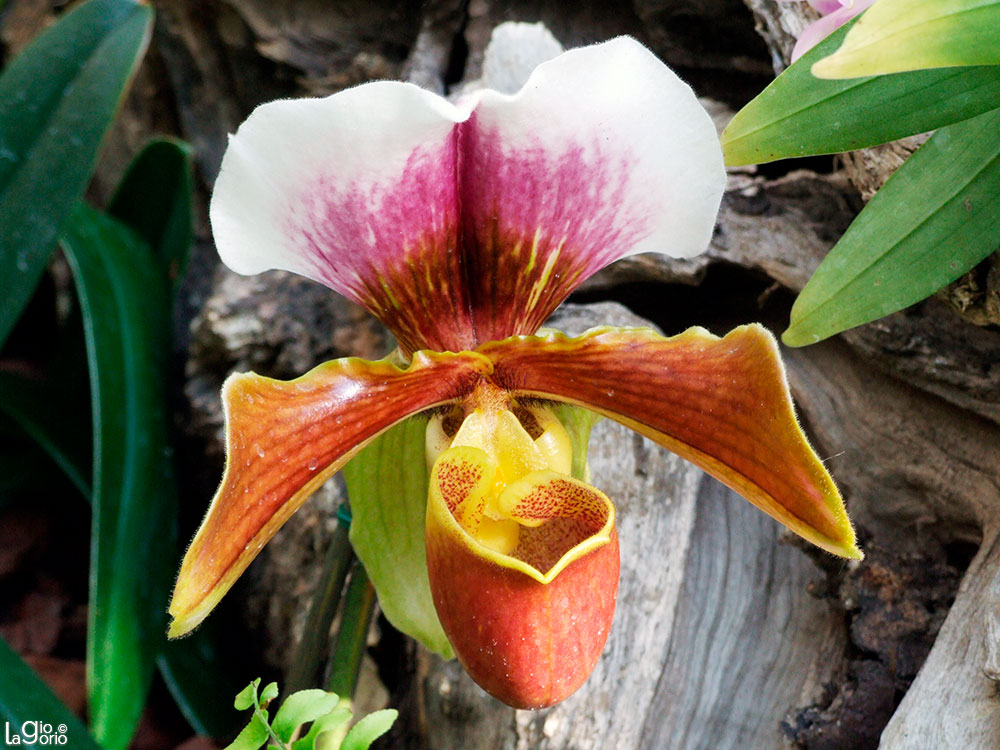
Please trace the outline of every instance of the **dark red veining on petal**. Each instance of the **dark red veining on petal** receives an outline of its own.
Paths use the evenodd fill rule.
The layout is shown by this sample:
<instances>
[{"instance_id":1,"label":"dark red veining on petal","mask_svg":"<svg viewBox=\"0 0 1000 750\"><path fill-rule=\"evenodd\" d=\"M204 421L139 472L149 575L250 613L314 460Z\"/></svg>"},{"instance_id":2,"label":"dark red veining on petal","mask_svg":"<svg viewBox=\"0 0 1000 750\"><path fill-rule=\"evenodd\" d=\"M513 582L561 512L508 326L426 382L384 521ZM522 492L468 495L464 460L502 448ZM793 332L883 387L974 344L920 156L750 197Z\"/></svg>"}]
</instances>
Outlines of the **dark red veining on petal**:
<instances>
[{"instance_id":1,"label":"dark red veining on petal","mask_svg":"<svg viewBox=\"0 0 1000 750\"><path fill-rule=\"evenodd\" d=\"M419 354L406 371L386 363L347 359L325 363L295 381L277 381L250 373L231 376L223 390L226 418L227 467L221 485L203 523L183 560L170 613L184 618L219 586L228 588L280 526L316 488L315 481L341 466L364 442L412 414L465 396L491 368L479 355L468 353L459 355Z\"/></svg>"},{"instance_id":2,"label":"dark red veining on petal","mask_svg":"<svg viewBox=\"0 0 1000 750\"><path fill-rule=\"evenodd\" d=\"M597 138L569 140L557 151L539 142L505 144L503 133L479 126L475 112L468 121L457 124L445 143L413 151L397 176L370 183L355 182L343 188L335 176L321 177L303 191L289 217L287 231L300 242L302 255L313 259L313 276L364 306L390 328L404 350L464 351L490 340L533 333L582 280L624 254L647 233L650 207L632 205L626 200L631 160L626 148Z\"/></svg>"},{"instance_id":3,"label":"dark red veining on petal","mask_svg":"<svg viewBox=\"0 0 1000 750\"><path fill-rule=\"evenodd\" d=\"M587 277L622 256L648 232L648 209L626 202L631 159L622 143L611 147L597 138L566 141L559 152L539 142L513 145L505 143L503 133L479 126L476 114L461 126L459 137L459 197L461 204L461 232L472 318L478 343L536 331L560 303Z\"/></svg>"},{"instance_id":4,"label":"dark red veining on petal","mask_svg":"<svg viewBox=\"0 0 1000 750\"><path fill-rule=\"evenodd\" d=\"M854 536L835 485L798 426L774 338L758 325L739 327L720 340L696 328L668 340L647 329L595 331L573 339L559 335L539 339L529 338L487 343L478 350L494 362L493 382L517 396L537 396L579 404L622 422L696 464L804 537L838 554L856 556Z\"/></svg>"},{"instance_id":5,"label":"dark red veining on petal","mask_svg":"<svg viewBox=\"0 0 1000 750\"><path fill-rule=\"evenodd\" d=\"M303 255L313 258L315 277L364 306L391 330L405 352L426 349L441 351L461 351L473 348L474 341L463 279L462 259L457 250L459 232L455 172L455 137L440 145L412 152L398 177L371 184L353 183L344 189L335 175L319 179L306 190L289 222L289 231L302 239Z\"/></svg>"}]
</instances>

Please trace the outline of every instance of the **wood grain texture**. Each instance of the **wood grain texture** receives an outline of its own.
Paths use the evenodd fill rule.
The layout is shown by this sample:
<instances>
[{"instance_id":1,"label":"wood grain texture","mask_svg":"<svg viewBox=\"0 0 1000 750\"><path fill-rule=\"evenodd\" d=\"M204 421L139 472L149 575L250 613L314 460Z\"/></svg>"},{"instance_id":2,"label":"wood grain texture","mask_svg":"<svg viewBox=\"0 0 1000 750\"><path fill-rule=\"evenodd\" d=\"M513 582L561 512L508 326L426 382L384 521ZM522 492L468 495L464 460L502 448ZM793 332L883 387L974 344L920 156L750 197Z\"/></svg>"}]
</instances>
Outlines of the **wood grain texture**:
<instances>
[{"instance_id":1,"label":"wood grain texture","mask_svg":"<svg viewBox=\"0 0 1000 750\"><path fill-rule=\"evenodd\" d=\"M653 703L647 713L640 746L644 748L683 749L709 747L777 748L783 745L779 724L791 708L817 700L819 686L832 679L844 652L846 633L843 615L827 602L807 595L808 586L818 578L818 570L798 549L781 543L781 528L720 485L706 478L700 485L697 500L697 514L672 636Z\"/></svg>"}]
</instances>

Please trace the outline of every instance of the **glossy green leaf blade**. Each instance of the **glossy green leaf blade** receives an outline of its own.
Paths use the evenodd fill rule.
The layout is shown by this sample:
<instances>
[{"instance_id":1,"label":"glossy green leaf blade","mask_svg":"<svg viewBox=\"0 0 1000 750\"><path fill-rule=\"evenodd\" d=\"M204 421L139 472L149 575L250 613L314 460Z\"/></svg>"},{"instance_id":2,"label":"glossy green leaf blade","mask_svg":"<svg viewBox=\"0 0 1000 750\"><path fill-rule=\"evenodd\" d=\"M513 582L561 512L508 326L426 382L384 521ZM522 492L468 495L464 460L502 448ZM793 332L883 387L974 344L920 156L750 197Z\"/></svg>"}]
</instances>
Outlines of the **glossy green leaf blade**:
<instances>
[{"instance_id":1,"label":"glossy green leaf blade","mask_svg":"<svg viewBox=\"0 0 1000 750\"><path fill-rule=\"evenodd\" d=\"M239 692L236 696L233 704L236 709L240 711L246 710L255 705L257 698L257 694L261 678L256 678L246 687Z\"/></svg>"},{"instance_id":2,"label":"glossy green leaf blade","mask_svg":"<svg viewBox=\"0 0 1000 750\"><path fill-rule=\"evenodd\" d=\"M269 682L260 693L259 701L262 708L266 707L269 702L273 700L278 696L279 692L278 686L276 682Z\"/></svg>"},{"instance_id":3,"label":"glossy green leaf blade","mask_svg":"<svg viewBox=\"0 0 1000 750\"><path fill-rule=\"evenodd\" d=\"M424 532L428 484L425 450L426 419L416 417L399 424L364 448L342 471L348 488L353 518L350 533L351 542L377 592L380 606L384 614L395 627L447 658L453 658L453 652L442 629L433 604L427 570Z\"/></svg>"},{"instance_id":4,"label":"glossy green leaf blade","mask_svg":"<svg viewBox=\"0 0 1000 750\"><path fill-rule=\"evenodd\" d=\"M845 37L844 43L836 53L816 63L811 72L820 78L847 78L895 73L920 69L956 66L997 65L1000 61L1000 0L880 0L871 7Z\"/></svg>"},{"instance_id":5,"label":"glossy green leaf blade","mask_svg":"<svg viewBox=\"0 0 1000 750\"><path fill-rule=\"evenodd\" d=\"M79 405L64 401L61 397L63 393L50 388L46 382L32 379L10 372L0 371L0 409L8 414L53 460L85 498L90 499L90 425L85 422L88 412L85 404Z\"/></svg>"},{"instance_id":6,"label":"glossy green leaf blade","mask_svg":"<svg viewBox=\"0 0 1000 750\"><path fill-rule=\"evenodd\" d=\"M818 80L809 72L813 64L838 48L850 27L845 26L814 47L787 69L734 117L721 136L726 163L730 166L768 162L778 159L856 150L935 129L976 116L1000 106L1000 66L984 66L930 70L848 80Z\"/></svg>"},{"instance_id":7,"label":"glossy green leaf blade","mask_svg":"<svg viewBox=\"0 0 1000 750\"><path fill-rule=\"evenodd\" d=\"M901 167L866 206L814 274L793 305L790 328L782 336L787 345L798 346L809 344L888 314L920 300L950 282L1000 247L1000 114L999 109L940 130Z\"/></svg>"},{"instance_id":8,"label":"glossy green leaf blade","mask_svg":"<svg viewBox=\"0 0 1000 750\"><path fill-rule=\"evenodd\" d=\"M131 75L148 42L152 19L152 7L132 0L92 0L65 14L5 68L0 78L0 228L0 299L5 300L0 312L0 340L2 344L33 293L57 239L58 231L89 181L103 136L111 123Z\"/></svg>"},{"instance_id":9,"label":"glossy green leaf blade","mask_svg":"<svg viewBox=\"0 0 1000 750\"><path fill-rule=\"evenodd\" d=\"M82 308L90 369L94 435L93 515L88 636L88 687L92 732L108 750L119 750L127 745L144 706L155 658L165 640L165 605L174 568L176 496L168 449L165 381L169 340L167 283L149 248L125 227L79 203L66 224L62 244L75 278Z\"/></svg>"},{"instance_id":10,"label":"glossy green leaf blade","mask_svg":"<svg viewBox=\"0 0 1000 750\"><path fill-rule=\"evenodd\" d=\"M194 236L192 222L193 170L190 145L175 139L161 139L149 143L135 158L129 166L108 207L108 213L130 227L152 247L161 261L168 277L175 287L184 276L188 254Z\"/></svg>"},{"instance_id":11,"label":"glossy green leaf blade","mask_svg":"<svg viewBox=\"0 0 1000 750\"><path fill-rule=\"evenodd\" d=\"M363 659L367 649L367 642L376 602L376 592L363 566L355 559L344 596L344 604L334 646L331 655L327 688L349 701L353 699L357 687Z\"/></svg>"},{"instance_id":12,"label":"glossy green leaf blade","mask_svg":"<svg viewBox=\"0 0 1000 750\"><path fill-rule=\"evenodd\" d=\"M17 746L29 750L38 750L58 745L58 741L45 741L25 742L26 737L20 731L26 722L44 722L52 725L55 731L51 733L66 739L64 745L79 750L100 750L83 725L69 709L59 701L39 677L4 641L0 638L0 720L5 723L5 747ZM8 737L16 735L23 741L16 745L6 742ZM64 732L57 731L64 726Z\"/></svg>"}]
</instances>

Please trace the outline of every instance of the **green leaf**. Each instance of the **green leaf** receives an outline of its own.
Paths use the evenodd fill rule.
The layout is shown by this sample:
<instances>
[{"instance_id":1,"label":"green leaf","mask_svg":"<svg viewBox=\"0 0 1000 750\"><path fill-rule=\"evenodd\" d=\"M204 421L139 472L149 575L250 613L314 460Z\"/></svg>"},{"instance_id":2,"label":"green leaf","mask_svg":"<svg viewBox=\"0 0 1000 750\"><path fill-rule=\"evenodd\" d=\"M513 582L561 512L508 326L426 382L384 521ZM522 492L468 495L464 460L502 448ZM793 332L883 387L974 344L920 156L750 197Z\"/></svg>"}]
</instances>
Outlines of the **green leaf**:
<instances>
[{"instance_id":1,"label":"green leaf","mask_svg":"<svg viewBox=\"0 0 1000 750\"><path fill-rule=\"evenodd\" d=\"M730 166L769 162L777 159L855 150L932 130L979 115L1000 106L1000 66L988 66L931 70L850 80L818 80L809 72L812 64L832 52L841 44L849 27L845 26L817 45L787 69L732 119L721 136L726 163Z\"/></svg>"},{"instance_id":2,"label":"green leaf","mask_svg":"<svg viewBox=\"0 0 1000 750\"><path fill-rule=\"evenodd\" d=\"M0 411L0 509L16 503L24 498L30 498L31 502L36 502L40 493L40 480L50 480L53 473L58 473L49 456L33 441L5 414Z\"/></svg>"},{"instance_id":3,"label":"green leaf","mask_svg":"<svg viewBox=\"0 0 1000 750\"><path fill-rule=\"evenodd\" d=\"M297 691L317 682L319 670L329 653L330 630L338 609L347 574L355 558L348 536L349 521L344 517L345 508L338 511L338 522L334 530L325 558L321 574L321 583L314 594L299 643L296 649L286 683L289 690Z\"/></svg>"},{"instance_id":4,"label":"green leaf","mask_svg":"<svg viewBox=\"0 0 1000 750\"><path fill-rule=\"evenodd\" d=\"M373 741L387 732L395 721L398 715L397 711L393 709L383 709L363 717L358 723L353 726L346 736L339 750L367 750Z\"/></svg>"},{"instance_id":5,"label":"green leaf","mask_svg":"<svg viewBox=\"0 0 1000 750\"><path fill-rule=\"evenodd\" d=\"M155 658L165 640L165 604L174 572L176 532L176 493L169 452L165 381L170 338L167 285L149 248L125 227L79 203L66 224L62 244L74 274L82 308L90 369L94 441L93 505L91 540L90 598L88 629L88 687L91 723L94 734L108 750L119 750L127 745L144 707Z\"/></svg>"},{"instance_id":6,"label":"green leaf","mask_svg":"<svg viewBox=\"0 0 1000 750\"><path fill-rule=\"evenodd\" d=\"M239 734L232 743L225 748L225 750L257 750L266 743L270 736L266 724L259 714L254 713L249 723Z\"/></svg>"},{"instance_id":7,"label":"green leaf","mask_svg":"<svg viewBox=\"0 0 1000 750\"><path fill-rule=\"evenodd\" d=\"M150 6L131 0L92 0L67 13L41 35L0 73L0 228L0 299L5 300L0 312L0 346L4 342L35 289L57 239L57 233L89 182L104 134L112 122L130 78L148 43L153 14Z\"/></svg>"},{"instance_id":8,"label":"green leaf","mask_svg":"<svg viewBox=\"0 0 1000 750\"><path fill-rule=\"evenodd\" d=\"M327 683L330 690L352 701L355 693L366 648L368 636L376 602L376 592L363 566L359 561L355 560L344 597L344 605L338 630L330 661L330 671Z\"/></svg>"},{"instance_id":9,"label":"green leaf","mask_svg":"<svg viewBox=\"0 0 1000 750\"><path fill-rule=\"evenodd\" d=\"M256 678L245 688L237 695L234 701L234 707L238 710L246 710L257 704L257 691L262 678Z\"/></svg>"},{"instance_id":10,"label":"green leaf","mask_svg":"<svg viewBox=\"0 0 1000 750\"><path fill-rule=\"evenodd\" d=\"M182 640L169 641L156 661L165 682L179 709L196 733L214 737L227 737L236 731L240 720L218 696L233 695L238 685L234 677L234 671L220 652L221 639L229 636L225 630L219 627L217 621L213 620L203 624L198 630Z\"/></svg>"},{"instance_id":11,"label":"green leaf","mask_svg":"<svg viewBox=\"0 0 1000 750\"><path fill-rule=\"evenodd\" d=\"M399 424L366 446L343 470L349 493L353 518L350 531L351 542L377 592L380 606L386 617L395 627L446 658L452 658L454 654L439 622L431 595L427 570L424 532L428 484L425 450L426 419L416 417Z\"/></svg>"},{"instance_id":12,"label":"green leaf","mask_svg":"<svg viewBox=\"0 0 1000 750\"><path fill-rule=\"evenodd\" d=\"M63 397L67 392L52 387L45 381L30 379L11 372L0 371L0 409L10 416L49 456L88 501L91 493L89 481L91 442L90 438L89 411L86 404L77 404Z\"/></svg>"},{"instance_id":13,"label":"green leaf","mask_svg":"<svg viewBox=\"0 0 1000 750\"><path fill-rule=\"evenodd\" d=\"M194 236L192 222L193 171L190 145L175 139L161 139L149 143L130 164L108 207L108 213L130 227L154 249L175 289L183 278L189 252Z\"/></svg>"},{"instance_id":14,"label":"green leaf","mask_svg":"<svg viewBox=\"0 0 1000 750\"><path fill-rule=\"evenodd\" d=\"M315 720L306 736L292 743L291 750L314 750L320 737L325 733L338 730L352 718L352 713L347 707L338 707L328 714Z\"/></svg>"},{"instance_id":15,"label":"green leaf","mask_svg":"<svg viewBox=\"0 0 1000 750\"><path fill-rule=\"evenodd\" d=\"M806 345L883 316L918 301L960 276L1000 246L1000 111L995 111L937 131L890 179L861 212L812 277L792 307L790 328L782 335L785 343L792 346Z\"/></svg>"},{"instance_id":16,"label":"green leaf","mask_svg":"<svg viewBox=\"0 0 1000 750\"><path fill-rule=\"evenodd\" d=\"M192 215L193 175L190 146L179 140L166 138L150 142L131 162L108 207L109 214L129 227L151 247L161 266L161 274L170 280L175 292L183 276L193 238ZM232 713L220 706L217 695L230 693L232 687L226 666L222 663L208 626L200 629L189 638L168 643L158 661L158 666L180 710L198 733L217 737L230 735L235 728Z\"/></svg>"},{"instance_id":17,"label":"green leaf","mask_svg":"<svg viewBox=\"0 0 1000 750\"><path fill-rule=\"evenodd\" d=\"M259 701L261 706L266 706L267 704L278 696L279 692L278 686L276 682L272 682L267 684L261 692Z\"/></svg>"},{"instance_id":18,"label":"green leaf","mask_svg":"<svg viewBox=\"0 0 1000 750\"><path fill-rule=\"evenodd\" d=\"M25 722L44 722L53 726L55 735L66 737L66 746L79 750L101 750L78 719L49 689L38 676L4 641L0 638L0 718L5 724L5 730L11 735L17 733ZM58 745L52 742L39 742L34 743L22 743L18 747L34 750ZM66 728L64 732L57 731L61 726Z\"/></svg>"},{"instance_id":19,"label":"green leaf","mask_svg":"<svg viewBox=\"0 0 1000 750\"><path fill-rule=\"evenodd\" d=\"M290 741L293 733L299 726L317 719L332 712L337 706L340 699L337 694L318 689L309 689L299 691L288 696L278 711L272 723L272 729L277 736L286 743Z\"/></svg>"},{"instance_id":20,"label":"green leaf","mask_svg":"<svg viewBox=\"0 0 1000 750\"><path fill-rule=\"evenodd\" d=\"M816 63L811 72L819 78L846 78L894 73L930 68L1000 64L1000 0L880 0L871 7L852 28L836 53Z\"/></svg>"}]
</instances>

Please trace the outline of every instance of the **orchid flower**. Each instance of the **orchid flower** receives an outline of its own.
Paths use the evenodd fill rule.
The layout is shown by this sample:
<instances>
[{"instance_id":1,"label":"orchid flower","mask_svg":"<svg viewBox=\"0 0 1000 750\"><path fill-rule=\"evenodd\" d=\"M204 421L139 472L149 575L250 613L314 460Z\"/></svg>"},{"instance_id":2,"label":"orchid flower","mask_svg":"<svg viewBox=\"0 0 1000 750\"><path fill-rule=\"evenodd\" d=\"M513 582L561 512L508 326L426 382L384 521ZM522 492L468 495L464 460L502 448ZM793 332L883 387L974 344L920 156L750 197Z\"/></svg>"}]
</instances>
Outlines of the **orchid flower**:
<instances>
[{"instance_id":1,"label":"orchid flower","mask_svg":"<svg viewBox=\"0 0 1000 750\"><path fill-rule=\"evenodd\" d=\"M222 261L241 274L283 268L312 278L364 306L389 328L399 350L379 363L350 358L324 364L286 383L249 373L231 375L223 387L228 455L222 483L183 561L170 608L172 637L190 631L207 615L275 532L320 484L391 427L412 419L424 419L429 473L419 575L408 571L415 592L425 580L443 630L462 663L483 687L512 706L539 707L562 700L586 679L601 654L614 613L619 566L615 508L609 498L572 469L577 457L557 406L569 404L621 422L703 468L804 538L837 555L860 557L839 492L797 424L775 341L761 325L742 326L721 339L697 328L667 339L648 329L597 328L575 337L538 328L585 278L620 257L650 251L686 258L706 249L726 181L715 125L689 88L637 41L623 38L570 51L540 65L517 94L483 90L455 104L409 84L377 81L318 100L279 101L260 106L231 138L210 206L213 230ZM388 602L388 586L373 580L386 613L410 605Z\"/></svg>"},{"instance_id":2,"label":"orchid flower","mask_svg":"<svg viewBox=\"0 0 1000 750\"><path fill-rule=\"evenodd\" d=\"M808 26L799 37L792 51L791 60L793 62L822 40L871 6L876 0L808 0L810 5L816 10L823 14L823 18L819 19Z\"/></svg>"}]
</instances>

